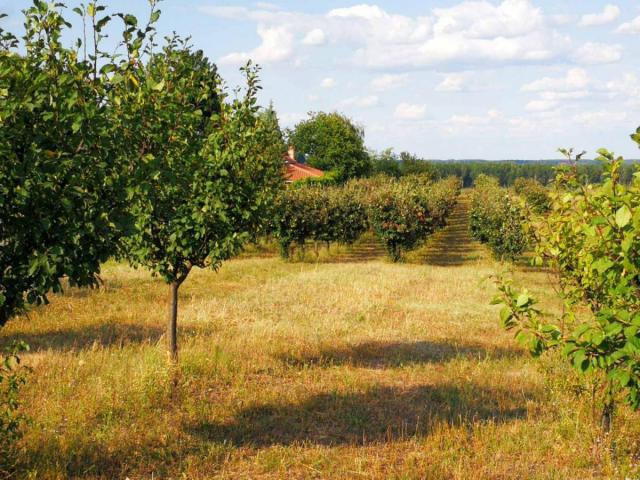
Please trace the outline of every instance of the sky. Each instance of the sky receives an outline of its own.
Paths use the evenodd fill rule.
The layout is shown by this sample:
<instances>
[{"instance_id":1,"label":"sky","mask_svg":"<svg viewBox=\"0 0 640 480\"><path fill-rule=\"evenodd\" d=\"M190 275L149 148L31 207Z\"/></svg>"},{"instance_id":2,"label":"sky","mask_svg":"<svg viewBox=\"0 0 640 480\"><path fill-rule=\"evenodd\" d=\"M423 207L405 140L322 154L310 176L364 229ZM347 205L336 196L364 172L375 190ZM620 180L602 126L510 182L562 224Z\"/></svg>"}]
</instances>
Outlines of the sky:
<instances>
[{"instance_id":1,"label":"sky","mask_svg":"<svg viewBox=\"0 0 640 480\"><path fill-rule=\"evenodd\" d=\"M429 1L425 0L354 2L343 0L273 0L269 2L208 0L165 0L159 5L163 13L158 25L159 33L190 35L195 48L200 49L217 64L224 79L231 85L242 84L238 68L250 58L261 66L261 103L273 102L283 127L291 127L313 111L340 111L364 127L366 147L377 150L389 148L433 159L537 159L558 158L559 146L587 150L591 157L602 146L628 158L640 158L640 152L628 135L640 125L640 1L535 0ZM22 20L20 11L32 3L28 0L0 0L0 12L9 13L0 26L19 33ZM125 11L144 19L148 12L147 0L108 0L109 11ZM66 0L70 8L80 2Z\"/></svg>"}]
</instances>

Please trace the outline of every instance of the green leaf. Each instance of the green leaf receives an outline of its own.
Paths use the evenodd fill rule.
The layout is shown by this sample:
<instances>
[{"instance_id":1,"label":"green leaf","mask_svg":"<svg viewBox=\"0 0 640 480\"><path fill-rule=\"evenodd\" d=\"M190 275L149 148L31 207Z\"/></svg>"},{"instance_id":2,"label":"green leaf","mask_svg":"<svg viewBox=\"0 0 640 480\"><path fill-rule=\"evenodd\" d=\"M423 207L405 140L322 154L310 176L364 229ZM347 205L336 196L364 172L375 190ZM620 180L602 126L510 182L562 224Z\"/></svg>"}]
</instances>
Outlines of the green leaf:
<instances>
[{"instance_id":1,"label":"green leaf","mask_svg":"<svg viewBox=\"0 0 640 480\"><path fill-rule=\"evenodd\" d=\"M618 209L615 216L615 220L617 225L621 228L623 228L628 225L632 217L632 213L626 205L624 205Z\"/></svg>"},{"instance_id":2,"label":"green leaf","mask_svg":"<svg viewBox=\"0 0 640 480\"><path fill-rule=\"evenodd\" d=\"M153 87L153 90L156 91L161 91L164 89L165 85L165 80L163 79Z\"/></svg>"},{"instance_id":3,"label":"green leaf","mask_svg":"<svg viewBox=\"0 0 640 480\"><path fill-rule=\"evenodd\" d=\"M507 307L506 306L501 309L500 314L500 318L503 325L504 326L506 326L508 321L512 318L512 314L511 310Z\"/></svg>"},{"instance_id":4,"label":"green leaf","mask_svg":"<svg viewBox=\"0 0 640 480\"><path fill-rule=\"evenodd\" d=\"M529 303L530 298L526 292L522 292L517 298L516 305L519 307L523 307Z\"/></svg>"}]
</instances>

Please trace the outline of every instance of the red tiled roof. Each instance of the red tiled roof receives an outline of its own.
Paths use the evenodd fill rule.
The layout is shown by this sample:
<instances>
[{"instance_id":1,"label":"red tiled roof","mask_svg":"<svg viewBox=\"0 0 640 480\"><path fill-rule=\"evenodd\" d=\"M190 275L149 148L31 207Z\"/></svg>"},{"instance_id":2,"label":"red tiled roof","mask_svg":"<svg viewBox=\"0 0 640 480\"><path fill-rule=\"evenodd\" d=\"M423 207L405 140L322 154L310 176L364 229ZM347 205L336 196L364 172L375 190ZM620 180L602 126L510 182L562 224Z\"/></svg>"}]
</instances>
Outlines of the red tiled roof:
<instances>
[{"instance_id":1,"label":"red tiled roof","mask_svg":"<svg viewBox=\"0 0 640 480\"><path fill-rule=\"evenodd\" d=\"M295 162L287 162L286 167L286 176L287 180L291 181L295 181L310 177L322 177L324 174L324 172L318 169L312 167L308 165Z\"/></svg>"}]
</instances>

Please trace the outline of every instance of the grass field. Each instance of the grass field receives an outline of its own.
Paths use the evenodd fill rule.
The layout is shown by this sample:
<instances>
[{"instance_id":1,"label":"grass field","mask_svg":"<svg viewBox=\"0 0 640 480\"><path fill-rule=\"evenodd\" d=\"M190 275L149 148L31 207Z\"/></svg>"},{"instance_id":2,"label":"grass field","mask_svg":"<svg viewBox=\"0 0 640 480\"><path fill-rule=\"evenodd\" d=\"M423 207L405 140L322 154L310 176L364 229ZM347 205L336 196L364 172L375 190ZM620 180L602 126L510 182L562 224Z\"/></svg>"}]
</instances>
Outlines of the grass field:
<instances>
[{"instance_id":1,"label":"grass field","mask_svg":"<svg viewBox=\"0 0 640 480\"><path fill-rule=\"evenodd\" d=\"M34 368L24 392L24 408L32 420L21 443L21 472L26 478L397 478L639 478L640 424L638 416L621 407L616 418L613 449L599 443L588 394L578 394L585 386L556 358L530 359L498 325L497 307L488 305L495 291L489 276L501 268L467 234L465 201L461 203L449 226L401 264L388 264L379 248L369 242L321 256L320 262L288 263L272 256L245 257L226 263L220 272L196 271L180 290L180 362L176 368L167 363L163 333L168 305L168 287L145 272L117 264L104 266L104 288L98 291L72 290L0 330L0 344L23 338L32 347L25 361ZM557 309L545 273L518 266L514 275L543 297L546 309Z\"/></svg>"}]
</instances>

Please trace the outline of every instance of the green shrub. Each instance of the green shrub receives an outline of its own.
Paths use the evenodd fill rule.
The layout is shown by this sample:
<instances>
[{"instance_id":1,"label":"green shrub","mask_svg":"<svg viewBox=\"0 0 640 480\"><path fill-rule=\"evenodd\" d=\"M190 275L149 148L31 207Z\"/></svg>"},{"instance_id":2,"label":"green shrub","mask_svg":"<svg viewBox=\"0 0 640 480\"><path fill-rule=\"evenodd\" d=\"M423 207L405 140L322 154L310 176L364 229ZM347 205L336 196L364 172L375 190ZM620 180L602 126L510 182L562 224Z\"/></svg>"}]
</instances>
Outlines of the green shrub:
<instances>
[{"instance_id":1,"label":"green shrub","mask_svg":"<svg viewBox=\"0 0 640 480\"><path fill-rule=\"evenodd\" d=\"M514 189L517 195L521 196L534 213L541 214L549 211L551 205L551 201L549 193L547 189L535 179L518 178L514 183Z\"/></svg>"},{"instance_id":2,"label":"green shrub","mask_svg":"<svg viewBox=\"0 0 640 480\"><path fill-rule=\"evenodd\" d=\"M590 374L601 385L595 390L602 404L602 427L606 433L611 427L616 398L622 397L634 409L640 409L640 176L637 172L633 182L627 186L620 180L624 160L605 150L599 150L605 180L602 185L583 185L577 165L560 171L556 180L549 215L535 217L531 225L535 237L536 265L545 264L558 280L557 291L563 303L562 315L543 314L537 307L537 301L526 291L516 291L507 280L499 283L500 293L494 302L505 304L500 316L505 329L517 331L516 339L524 343L535 356L551 348L559 348L578 372ZM561 150L571 159L572 150Z\"/></svg>"},{"instance_id":3,"label":"green shrub","mask_svg":"<svg viewBox=\"0 0 640 480\"><path fill-rule=\"evenodd\" d=\"M476 180L475 187L472 198L470 217L470 227L472 235L477 240L488 245L496 257L505 260L513 260L525 251L528 243L526 232L523 227L525 219L525 213L519 204L510 196L506 190L500 187L498 179L480 174Z\"/></svg>"},{"instance_id":4,"label":"green shrub","mask_svg":"<svg viewBox=\"0 0 640 480\"><path fill-rule=\"evenodd\" d=\"M446 219L455 204L460 188L460 181L453 177L434 184L428 177L417 175L407 177L399 181L389 177L381 176L360 180L354 180L340 186L326 187L314 185L297 185L282 192L277 201L272 216L272 235L278 240L283 258L289 258L291 244L297 244L303 251L306 242L351 244L369 229L373 229L380 241L385 247L394 261L399 260L403 252L411 248L446 223Z\"/></svg>"}]
</instances>

